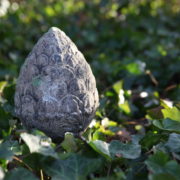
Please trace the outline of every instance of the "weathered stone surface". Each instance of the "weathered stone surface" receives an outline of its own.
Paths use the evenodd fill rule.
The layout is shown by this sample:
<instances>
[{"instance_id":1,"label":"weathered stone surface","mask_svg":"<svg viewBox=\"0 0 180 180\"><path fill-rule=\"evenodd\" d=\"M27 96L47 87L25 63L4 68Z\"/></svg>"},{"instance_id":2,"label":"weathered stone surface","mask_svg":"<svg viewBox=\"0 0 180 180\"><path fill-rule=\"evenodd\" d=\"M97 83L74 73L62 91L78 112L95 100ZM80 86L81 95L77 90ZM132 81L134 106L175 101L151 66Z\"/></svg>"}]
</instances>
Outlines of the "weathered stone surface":
<instances>
[{"instance_id":1,"label":"weathered stone surface","mask_svg":"<svg viewBox=\"0 0 180 180\"><path fill-rule=\"evenodd\" d=\"M25 126L29 129L35 128L44 131L49 136L53 138L63 137L66 132L71 132L77 135L85 129L91 121L98 106L98 93L96 87L96 83L90 67L82 54L71 40L66 35L66 34L57 28L53 27L42 36L26 59L24 64L21 69L16 88L15 99L15 112Z\"/></svg>"}]
</instances>

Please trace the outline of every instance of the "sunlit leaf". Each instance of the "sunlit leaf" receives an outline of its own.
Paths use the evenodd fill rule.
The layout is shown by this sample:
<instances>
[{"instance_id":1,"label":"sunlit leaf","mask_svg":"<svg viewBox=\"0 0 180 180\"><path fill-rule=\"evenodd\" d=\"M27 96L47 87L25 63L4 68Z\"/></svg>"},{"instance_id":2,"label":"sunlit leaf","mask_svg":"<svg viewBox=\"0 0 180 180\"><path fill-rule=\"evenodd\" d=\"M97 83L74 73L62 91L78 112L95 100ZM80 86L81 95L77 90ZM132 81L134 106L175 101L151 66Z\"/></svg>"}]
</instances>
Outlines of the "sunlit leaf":
<instances>
[{"instance_id":1,"label":"sunlit leaf","mask_svg":"<svg viewBox=\"0 0 180 180\"><path fill-rule=\"evenodd\" d=\"M164 118L169 118L175 121L176 121L180 122L180 110L178 108L174 107L173 108L169 108L163 109L161 110L163 114Z\"/></svg>"},{"instance_id":2,"label":"sunlit leaf","mask_svg":"<svg viewBox=\"0 0 180 180\"><path fill-rule=\"evenodd\" d=\"M118 95L119 93L119 92L123 87L123 81L120 81L116 82L113 86L113 88Z\"/></svg>"},{"instance_id":3,"label":"sunlit leaf","mask_svg":"<svg viewBox=\"0 0 180 180\"><path fill-rule=\"evenodd\" d=\"M58 157L56 153L52 147L51 148L50 140L46 138L48 137L38 136L37 134L37 136L30 134L27 133L23 133L22 132L21 137L27 145L28 146L31 153L38 153L42 154L46 156L51 156L55 158L59 158Z\"/></svg>"},{"instance_id":4,"label":"sunlit leaf","mask_svg":"<svg viewBox=\"0 0 180 180\"><path fill-rule=\"evenodd\" d=\"M109 144L103 141L99 140L94 140L96 141L90 141L89 144L93 149L108 159L111 159L111 156L109 150Z\"/></svg>"},{"instance_id":5,"label":"sunlit leaf","mask_svg":"<svg viewBox=\"0 0 180 180\"><path fill-rule=\"evenodd\" d=\"M3 170L0 166L0 180L2 180L3 179L5 175Z\"/></svg>"},{"instance_id":6,"label":"sunlit leaf","mask_svg":"<svg viewBox=\"0 0 180 180\"><path fill-rule=\"evenodd\" d=\"M114 121L110 121L107 117L105 118L101 121L102 126L105 127L113 126L117 126L117 123Z\"/></svg>"},{"instance_id":7,"label":"sunlit leaf","mask_svg":"<svg viewBox=\"0 0 180 180\"><path fill-rule=\"evenodd\" d=\"M140 74L144 71L146 64L144 62L140 61L135 61L137 62L130 63L126 65L126 67L127 71L135 75L139 75Z\"/></svg>"},{"instance_id":8,"label":"sunlit leaf","mask_svg":"<svg viewBox=\"0 0 180 180\"><path fill-rule=\"evenodd\" d=\"M5 81L1 81L0 84L0 93L2 93L4 88L7 84L7 82Z\"/></svg>"},{"instance_id":9,"label":"sunlit leaf","mask_svg":"<svg viewBox=\"0 0 180 180\"><path fill-rule=\"evenodd\" d=\"M126 114L130 114L131 112L130 106L128 101L126 101L122 104L119 104L120 109L126 113Z\"/></svg>"},{"instance_id":10,"label":"sunlit leaf","mask_svg":"<svg viewBox=\"0 0 180 180\"><path fill-rule=\"evenodd\" d=\"M61 144L62 147L68 152L75 152L77 149L78 148L74 137L72 133L66 133L65 136L64 140Z\"/></svg>"},{"instance_id":11,"label":"sunlit leaf","mask_svg":"<svg viewBox=\"0 0 180 180\"><path fill-rule=\"evenodd\" d=\"M54 7L48 6L45 8L45 12L46 12L48 16L54 16L55 14L55 12L53 8Z\"/></svg>"}]
</instances>

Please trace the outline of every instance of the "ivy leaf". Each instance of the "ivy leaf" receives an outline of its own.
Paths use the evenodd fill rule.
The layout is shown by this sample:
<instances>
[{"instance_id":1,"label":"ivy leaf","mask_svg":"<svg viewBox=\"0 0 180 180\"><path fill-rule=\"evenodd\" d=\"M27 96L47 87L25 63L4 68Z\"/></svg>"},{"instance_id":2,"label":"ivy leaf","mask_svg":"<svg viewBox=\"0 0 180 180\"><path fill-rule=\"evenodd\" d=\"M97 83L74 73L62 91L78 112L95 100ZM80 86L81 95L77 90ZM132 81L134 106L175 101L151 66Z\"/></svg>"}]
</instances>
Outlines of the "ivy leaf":
<instances>
[{"instance_id":1,"label":"ivy leaf","mask_svg":"<svg viewBox=\"0 0 180 180\"><path fill-rule=\"evenodd\" d=\"M2 136L2 130L8 130L10 128L9 119L11 119L11 115L7 112L4 110L2 106L0 106L0 129L1 127L0 132L0 136Z\"/></svg>"},{"instance_id":2,"label":"ivy leaf","mask_svg":"<svg viewBox=\"0 0 180 180\"><path fill-rule=\"evenodd\" d=\"M165 144L171 152L179 153L180 151L180 134L173 133L171 134L170 134L169 138L166 144Z\"/></svg>"},{"instance_id":3,"label":"ivy leaf","mask_svg":"<svg viewBox=\"0 0 180 180\"><path fill-rule=\"evenodd\" d=\"M16 153L16 148L18 144L17 141L7 141L0 143L0 159L11 160L12 160L13 155Z\"/></svg>"},{"instance_id":4,"label":"ivy leaf","mask_svg":"<svg viewBox=\"0 0 180 180\"><path fill-rule=\"evenodd\" d=\"M3 170L0 166L0 180L2 180L3 179L5 175Z\"/></svg>"},{"instance_id":5,"label":"ivy leaf","mask_svg":"<svg viewBox=\"0 0 180 180\"><path fill-rule=\"evenodd\" d=\"M141 74L144 70L145 66L145 63L140 61L135 61L137 62L133 62L126 65L125 67L128 72L132 74L137 75Z\"/></svg>"},{"instance_id":6,"label":"ivy leaf","mask_svg":"<svg viewBox=\"0 0 180 180\"><path fill-rule=\"evenodd\" d=\"M73 134L68 132L68 133L65 134L65 136L64 140L61 144L62 147L68 152L75 152L77 149L78 148L76 144L75 139L73 135Z\"/></svg>"},{"instance_id":7,"label":"ivy leaf","mask_svg":"<svg viewBox=\"0 0 180 180\"><path fill-rule=\"evenodd\" d=\"M38 180L38 178L33 174L31 172L24 168L20 167L21 168L16 168L13 170L7 173L4 179L5 180L16 180L14 179L22 180L26 180L24 179L29 180Z\"/></svg>"},{"instance_id":8,"label":"ivy leaf","mask_svg":"<svg viewBox=\"0 0 180 180\"><path fill-rule=\"evenodd\" d=\"M129 159L134 159L138 158L141 152L141 147L138 143L138 140L134 138L133 138L132 142L127 143L123 143L119 141L115 140L113 142L112 140L110 144L103 141L99 140L92 141L89 143L92 148L99 153L108 159L112 159L116 157L121 157Z\"/></svg>"},{"instance_id":9,"label":"ivy leaf","mask_svg":"<svg viewBox=\"0 0 180 180\"><path fill-rule=\"evenodd\" d=\"M147 112L148 116L152 119L162 119L163 117L162 111L161 113L162 107L160 106L152 109L147 110Z\"/></svg>"},{"instance_id":10,"label":"ivy leaf","mask_svg":"<svg viewBox=\"0 0 180 180\"><path fill-rule=\"evenodd\" d=\"M110 159L111 159L111 156L109 150L109 144L103 141L99 140L94 140L96 141L90 141L89 144L94 150L105 157L105 158Z\"/></svg>"},{"instance_id":11,"label":"ivy leaf","mask_svg":"<svg viewBox=\"0 0 180 180\"><path fill-rule=\"evenodd\" d=\"M169 135L169 138L166 144L165 145L165 146L169 151L173 153L173 155L176 159L180 160L180 134L173 133Z\"/></svg>"},{"instance_id":12,"label":"ivy leaf","mask_svg":"<svg viewBox=\"0 0 180 180\"><path fill-rule=\"evenodd\" d=\"M175 121L176 121L180 122L180 110L178 108L174 107L172 108L166 108L161 110L163 114L164 118L169 118Z\"/></svg>"},{"instance_id":13,"label":"ivy leaf","mask_svg":"<svg viewBox=\"0 0 180 180\"><path fill-rule=\"evenodd\" d=\"M141 146L139 144L132 142L130 142L126 144L116 140L115 140L111 142L110 145L109 150L110 148L110 152L112 156L113 157L118 156L129 159L135 159L139 157L141 153Z\"/></svg>"},{"instance_id":14,"label":"ivy leaf","mask_svg":"<svg viewBox=\"0 0 180 180\"><path fill-rule=\"evenodd\" d=\"M13 83L14 84L9 84L6 86L5 87L3 91L3 97L8 100L8 104L12 106L14 105L14 96L15 88L15 84Z\"/></svg>"},{"instance_id":15,"label":"ivy leaf","mask_svg":"<svg viewBox=\"0 0 180 180\"><path fill-rule=\"evenodd\" d=\"M164 139L166 139L166 135L157 133L157 134L153 132L148 132L141 140L140 142L141 146L147 150L151 148L155 145L162 141Z\"/></svg>"},{"instance_id":16,"label":"ivy leaf","mask_svg":"<svg viewBox=\"0 0 180 180\"><path fill-rule=\"evenodd\" d=\"M174 121L170 119L167 118L167 119L154 120L153 123L155 126L163 130L172 131L180 133L180 122Z\"/></svg>"},{"instance_id":17,"label":"ivy leaf","mask_svg":"<svg viewBox=\"0 0 180 180\"><path fill-rule=\"evenodd\" d=\"M168 155L162 152L157 152L157 153L151 156L149 156L148 160L145 161L145 165L146 164L148 168L151 173L149 178L154 180L158 178L156 177L165 177L166 174L168 178L172 177L172 179L178 180L180 176L180 166L177 162L173 160L169 160L169 159Z\"/></svg>"},{"instance_id":18,"label":"ivy leaf","mask_svg":"<svg viewBox=\"0 0 180 180\"><path fill-rule=\"evenodd\" d=\"M7 81L1 81L0 84L0 93L4 92L3 91L3 90L7 84Z\"/></svg>"},{"instance_id":19,"label":"ivy leaf","mask_svg":"<svg viewBox=\"0 0 180 180\"><path fill-rule=\"evenodd\" d=\"M169 159L168 155L167 155L162 152L157 152L157 153L151 156L150 155L147 161L145 161L145 162L149 169L152 173L159 173L163 172L163 166L167 163Z\"/></svg>"},{"instance_id":20,"label":"ivy leaf","mask_svg":"<svg viewBox=\"0 0 180 180\"><path fill-rule=\"evenodd\" d=\"M93 172L99 168L101 164L101 160L97 159L93 159L85 157L84 157L80 155L73 154L73 155L68 158L69 159L62 160L58 160L49 167L47 168L47 172L51 175L53 180L57 180L61 179L66 180L73 180L71 179L78 180L82 180L86 179L87 175L88 175Z\"/></svg>"},{"instance_id":21,"label":"ivy leaf","mask_svg":"<svg viewBox=\"0 0 180 180\"><path fill-rule=\"evenodd\" d=\"M119 92L123 87L123 81L122 80L117 82L113 85L113 88L118 95L119 93Z\"/></svg>"},{"instance_id":22,"label":"ivy leaf","mask_svg":"<svg viewBox=\"0 0 180 180\"><path fill-rule=\"evenodd\" d=\"M38 153L42 154L46 156L50 156L55 158L59 158L58 157L56 153L52 147L51 148L50 140L49 138L37 135L36 136L31 134L26 133L22 133L21 136L21 137L27 145L28 146L31 153Z\"/></svg>"}]
</instances>

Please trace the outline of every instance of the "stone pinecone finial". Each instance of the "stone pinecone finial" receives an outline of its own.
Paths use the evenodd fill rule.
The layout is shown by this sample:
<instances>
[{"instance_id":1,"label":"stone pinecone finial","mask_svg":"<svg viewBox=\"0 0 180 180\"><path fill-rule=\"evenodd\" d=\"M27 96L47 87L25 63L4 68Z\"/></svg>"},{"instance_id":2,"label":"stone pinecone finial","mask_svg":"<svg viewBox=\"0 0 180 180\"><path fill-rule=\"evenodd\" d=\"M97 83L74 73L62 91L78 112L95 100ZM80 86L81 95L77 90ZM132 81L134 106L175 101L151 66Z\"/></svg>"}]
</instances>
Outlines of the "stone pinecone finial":
<instances>
[{"instance_id":1,"label":"stone pinecone finial","mask_svg":"<svg viewBox=\"0 0 180 180\"><path fill-rule=\"evenodd\" d=\"M79 133L85 130L91 121L99 104L98 91L97 93L96 82L90 67L86 61L82 53L78 50L76 46L66 34L56 27L51 27L49 31L42 36L32 50L26 59L21 69L19 77L17 81L15 97L15 112L27 129L31 129L33 128L38 129L44 132L53 139L62 138L66 132L71 132L75 135L79 135Z\"/></svg>"}]
</instances>

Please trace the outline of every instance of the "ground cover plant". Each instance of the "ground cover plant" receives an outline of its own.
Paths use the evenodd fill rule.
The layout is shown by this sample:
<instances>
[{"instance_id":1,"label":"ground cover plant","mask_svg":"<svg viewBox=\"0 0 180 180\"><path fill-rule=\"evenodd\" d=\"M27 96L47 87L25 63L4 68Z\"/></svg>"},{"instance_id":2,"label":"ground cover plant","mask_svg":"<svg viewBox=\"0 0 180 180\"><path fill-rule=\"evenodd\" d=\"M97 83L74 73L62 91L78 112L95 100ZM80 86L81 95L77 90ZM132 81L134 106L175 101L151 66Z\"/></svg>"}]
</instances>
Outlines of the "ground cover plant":
<instances>
[{"instance_id":1,"label":"ground cover plant","mask_svg":"<svg viewBox=\"0 0 180 180\"><path fill-rule=\"evenodd\" d=\"M2 0L0 4L0 179L11 180L57 179L70 180L82 180L86 179L101 180L122 179L137 180L180 180L180 175L180 57L180 0L174 0L83 0L43 0L39 1L33 0L29 1L21 0ZM70 133L66 133L64 140L58 144L53 143L50 139L41 132L36 130L29 132L25 130L20 121L14 116L14 94L16 82L20 68L26 57L40 36L52 26L60 27L73 40L89 62L96 77L100 100L100 105L92 122L87 130L83 133L81 138L76 138Z\"/></svg>"}]
</instances>

